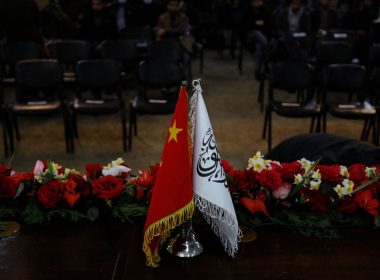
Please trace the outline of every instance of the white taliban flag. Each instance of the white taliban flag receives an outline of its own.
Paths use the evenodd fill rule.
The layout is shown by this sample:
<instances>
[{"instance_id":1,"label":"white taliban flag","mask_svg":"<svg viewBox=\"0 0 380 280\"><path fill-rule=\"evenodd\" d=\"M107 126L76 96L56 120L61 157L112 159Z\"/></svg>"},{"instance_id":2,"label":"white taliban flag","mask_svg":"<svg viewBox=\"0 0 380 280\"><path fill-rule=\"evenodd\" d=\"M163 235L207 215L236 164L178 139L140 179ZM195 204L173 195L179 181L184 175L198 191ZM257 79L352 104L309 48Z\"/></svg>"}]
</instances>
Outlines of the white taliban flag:
<instances>
[{"instance_id":1,"label":"white taliban flag","mask_svg":"<svg viewBox=\"0 0 380 280\"><path fill-rule=\"evenodd\" d=\"M220 157L209 118L202 95L202 91L199 80L193 81L194 91L191 104L190 119L192 126L191 136L193 140L193 189L196 206L210 225L214 232L220 239L226 252L233 257L236 253L238 249L238 243L241 234L232 200L227 185L225 173L221 163Z\"/></svg>"}]
</instances>

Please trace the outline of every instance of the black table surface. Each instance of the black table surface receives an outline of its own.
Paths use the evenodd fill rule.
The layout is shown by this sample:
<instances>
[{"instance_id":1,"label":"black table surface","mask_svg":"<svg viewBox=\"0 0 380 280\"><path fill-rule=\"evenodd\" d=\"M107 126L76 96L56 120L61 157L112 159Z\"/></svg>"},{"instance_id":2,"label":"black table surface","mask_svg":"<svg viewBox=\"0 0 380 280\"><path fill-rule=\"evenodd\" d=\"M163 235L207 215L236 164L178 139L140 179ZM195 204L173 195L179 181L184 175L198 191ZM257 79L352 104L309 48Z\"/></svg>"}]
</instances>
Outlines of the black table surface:
<instances>
[{"instance_id":1,"label":"black table surface","mask_svg":"<svg viewBox=\"0 0 380 280\"><path fill-rule=\"evenodd\" d=\"M86 279L225 279L380 279L380 232L369 229L345 229L337 239L323 239L315 237L306 237L289 231L270 229L259 229L257 239L252 242L240 244L237 256L233 259L227 256L216 237L204 225L194 227L204 247L204 252L198 257L186 259L178 258L168 255L165 250L161 250L162 262L159 268L150 268L145 266L145 256L142 251L142 225L115 225L94 223L96 224L75 225L23 226L18 234L12 237L0 239L0 280Z\"/></svg>"}]
</instances>

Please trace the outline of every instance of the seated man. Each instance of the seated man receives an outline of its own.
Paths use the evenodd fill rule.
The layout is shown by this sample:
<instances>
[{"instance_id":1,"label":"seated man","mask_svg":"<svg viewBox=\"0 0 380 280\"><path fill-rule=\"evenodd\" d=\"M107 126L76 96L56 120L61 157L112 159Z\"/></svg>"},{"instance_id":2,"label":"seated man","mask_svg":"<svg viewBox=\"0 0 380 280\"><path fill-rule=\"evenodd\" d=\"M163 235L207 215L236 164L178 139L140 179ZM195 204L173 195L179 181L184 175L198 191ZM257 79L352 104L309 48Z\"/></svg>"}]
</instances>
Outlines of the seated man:
<instances>
[{"instance_id":1,"label":"seated man","mask_svg":"<svg viewBox=\"0 0 380 280\"><path fill-rule=\"evenodd\" d=\"M166 7L167 11L159 16L156 28L156 39L159 40L163 38L178 38L182 36L186 36L190 35L190 29L189 20L187 16L183 13L181 11L182 6L182 2L178 0L169 0Z\"/></svg>"},{"instance_id":2,"label":"seated man","mask_svg":"<svg viewBox=\"0 0 380 280\"><path fill-rule=\"evenodd\" d=\"M266 155L266 158L282 162L290 162L305 158L313 161L320 159L320 164L332 164L351 165L357 163L359 163L367 165L380 164L380 148L367 143L345 137L329 134L316 134L306 134L288 138L278 145Z\"/></svg>"},{"instance_id":3,"label":"seated man","mask_svg":"<svg viewBox=\"0 0 380 280\"><path fill-rule=\"evenodd\" d=\"M331 0L319 0L319 3L316 8L312 11L311 15L312 27L313 32L315 32L318 39L323 37L327 32L327 31L338 27L338 16L337 12L329 7L330 5Z\"/></svg>"},{"instance_id":4,"label":"seated man","mask_svg":"<svg viewBox=\"0 0 380 280\"><path fill-rule=\"evenodd\" d=\"M268 44L268 40L270 36L271 27L270 18L270 14L264 5L263 0L250 0L250 8L244 10L241 27L243 39L244 41L244 37L249 48L255 46L256 50L255 65L255 76L257 80L259 80L262 67L264 61L264 57Z\"/></svg>"}]
</instances>

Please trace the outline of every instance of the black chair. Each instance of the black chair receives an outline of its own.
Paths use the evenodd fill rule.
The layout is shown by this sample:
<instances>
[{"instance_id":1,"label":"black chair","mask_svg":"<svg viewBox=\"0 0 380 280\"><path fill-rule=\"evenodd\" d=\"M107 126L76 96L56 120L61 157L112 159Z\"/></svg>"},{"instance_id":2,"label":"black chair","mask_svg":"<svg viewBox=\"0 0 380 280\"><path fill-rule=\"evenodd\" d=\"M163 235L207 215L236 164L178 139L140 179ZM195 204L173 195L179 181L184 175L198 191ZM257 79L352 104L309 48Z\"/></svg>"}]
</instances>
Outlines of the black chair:
<instances>
[{"instance_id":1,"label":"black chair","mask_svg":"<svg viewBox=\"0 0 380 280\"><path fill-rule=\"evenodd\" d=\"M323 131L326 132L326 117L327 113L339 118L350 119L363 119L365 121L361 135L361 140L367 140L368 136L367 129L368 126L373 127L373 142L376 143L376 135L377 135L375 122L376 120L376 109L371 103L365 100L368 93L368 86L369 78L365 67L360 65L348 64L332 64L323 69L323 99L326 109L323 115ZM347 102L343 103L338 101L335 94L335 101L329 96L338 92L345 93L350 95L355 94L359 97L357 102Z\"/></svg>"},{"instance_id":2,"label":"black chair","mask_svg":"<svg viewBox=\"0 0 380 280\"><path fill-rule=\"evenodd\" d=\"M9 155L9 132L11 128L10 126L10 122L8 116L6 112L6 107L4 104L3 88L1 82L0 85L0 120L2 128L3 138L4 156L6 159ZM0 81L2 81L3 72L0 64Z\"/></svg>"},{"instance_id":3,"label":"black chair","mask_svg":"<svg viewBox=\"0 0 380 280\"><path fill-rule=\"evenodd\" d=\"M64 67L64 82L75 82L75 66L78 61L87 59L91 58L92 54L92 47L90 43L86 41L78 40L65 40L59 41L53 43L48 46L50 53L51 57L57 59Z\"/></svg>"},{"instance_id":4,"label":"black chair","mask_svg":"<svg viewBox=\"0 0 380 280\"><path fill-rule=\"evenodd\" d=\"M2 54L0 57L2 61L5 72L2 81L6 85L10 84L10 85L14 84L15 80L15 67L17 63L22 60L35 59L39 59L44 58L44 51L42 46L37 43L33 41L22 41L18 42L7 42L2 45Z\"/></svg>"},{"instance_id":5,"label":"black chair","mask_svg":"<svg viewBox=\"0 0 380 280\"><path fill-rule=\"evenodd\" d=\"M321 68L331 64L335 64L350 63L352 59L353 53L352 44L348 42L344 41L321 41L317 47L317 65Z\"/></svg>"},{"instance_id":6,"label":"black chair","mask_svg":"<svg viewBox=\"0 0 380 280\"><path fill-rule=\"evenodd\" d=\"M317 119L316 130L318 133L320 130L320 120L322 113L321 105L310 99L295 102L293 101L281 101L274 98L274 89L296 93L300 93L310 91L312 87L314 79L314 69L308 64L300 62L281 62L279 63L271 64L269 67L269 82L268 103L266 111L263 132L263 139L265 139L268 128L268 150L271 151L272 141L272 112L284 117L297 118L312 118L310 132L314 131L315 118Z\"/></svg>"},{"instance_id":7,"label":"black chair","mask_svg":"<svg viewBox=\"0 0 380 280\"><path fill-rule=\"evenodd\" d=\"M12 120L12 131L14 128L16 135L16 139L20 141L20 136L17 119L18 116L24 116L29 118L33 116L41 115L62 114L64 122L64 130L66 147L66 151L70 152L69 141L69 132L68 113L66 107L63 102L62 83L63 71L57 60L39 59L37 60L28 60L20 61L16 66L16 102L8 107ZM13 153L13 130L10 135L11 149Z\"/></svg>"},{"instance_id":8,"label":"black chair","mask_svg":"<svg viewBox=\"0 0 380 280\"><path fill-rule=\"evenodd\" d=\"M327 30L326 36L325 34L324 40L329 41L334 41L347 42L352 44L354 41L355 37L354 32L350 30L338 29L332 29L328 31Z\"/></svg>"},{"instance_id":9,"label":"black chair","mask_svg":"<svg viewBox=\"0 0 380 280\"><path fill-rule=\"evenodd\" d=\"M177 63L180 67L180 68L184 76L187 71L188 78L191 81L192 72L192 68L190 56L182 46L179 39L164 39L159 41L152 43L149 49L150 54L148 60L154 60L159 61L162 63Z\"/></svg>"},{"instance_id":10,"label":"black chair","mask_svg":"<svg viewBox=\"0 0 380 280\"><path fill-rule=\"evenodd\" d=\"M121 35L121 39L126 40L130 40L135 41L138 53L140 58L146 58L148 54L148 48L152 40L153 34L152 29L148 26L135 26L131 25L124 29Z\"/></svg>"},{"instance_id":11,"label":"black chair","mask_svg":"<svg viewBox=\"0 0 380 280\"><path fill-rule=\"evenodd\" d=\"M104 59L112 59L120 63L122 69L122 73L121 73L123 80L132 81L137 81L137 70L139 59L138 51L137 48L137 44L135 40L108 40L102 45L101 50L101 54Z\"/></svg>"},{"instance_id":12,"label":"black chair","mask_svg":"<svg viewBox=\"0 0 380 280\"><path fill-rule=\"evenodd\" d=\"M127 137L126 122L126 115L124 102L120 86L121 81L120 66L116 61L105 59L96 59L92 60L83 60L78 62L76 66L76 80L78 88L75 100L71 107L70 130L72 152L74 149L74 136L78 139L77 114L98 115L111 114L119 112L121 114L122 136L122 141L123 151L126 151L127 147L126 141ZM90 96L86 96L87 90L89 95Z\"/></svg>"},{"instance_id":13,"label":"black chair","mask_svg":"<svg viewBox=\"0 0 380 280\"><path fill-rule=\"evenodd\" d=\"M174 112L175 107L178 95L178 88L183 78L183 76L177 63L173 62L169 63L163 63L157 60L148 60L140 63L139 68L139 80L138 95L130 102L129 135L129 149L132 149L132 130L137 137L137 114L170 114ZM162 98L156 99L149 98L148 89L161 89L164 88L175 88L175 94L170 94L170 92L164 92L165 96L162 96Z\"/></svg>"}]
</instances>

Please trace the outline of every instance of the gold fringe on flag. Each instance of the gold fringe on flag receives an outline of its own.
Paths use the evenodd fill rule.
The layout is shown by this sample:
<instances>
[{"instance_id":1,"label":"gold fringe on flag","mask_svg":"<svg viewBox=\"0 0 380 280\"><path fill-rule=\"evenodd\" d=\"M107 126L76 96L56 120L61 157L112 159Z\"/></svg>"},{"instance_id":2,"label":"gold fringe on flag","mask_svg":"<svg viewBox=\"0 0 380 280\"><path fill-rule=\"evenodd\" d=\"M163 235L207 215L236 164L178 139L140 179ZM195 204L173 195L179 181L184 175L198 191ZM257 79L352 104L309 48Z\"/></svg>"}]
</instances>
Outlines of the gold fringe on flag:
<instances>
[{"instance_id":1,"label":"gold fringe on flag","mask_svg":"<svg viewBox=\"0 0 380 280\"><path fill-rule=\"evenodd\" d=\"M144 233L143 250L146 256L147 261L146 262L147 266L157 267L159 265L160 259L158 251L161 246L166 240L170 235L171 230L182 224L186 221L191 218L194 212L194 203L193 198L189 203L180 209L176 211L170 215L163 218L152 224L146 229ZM160 236L158 244L153 254L149 246L149 245L154 238Z\"/></svg>"}]
</instances>

